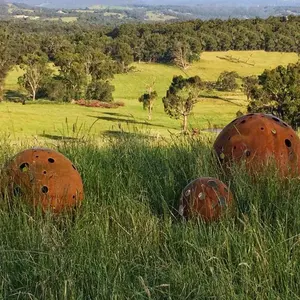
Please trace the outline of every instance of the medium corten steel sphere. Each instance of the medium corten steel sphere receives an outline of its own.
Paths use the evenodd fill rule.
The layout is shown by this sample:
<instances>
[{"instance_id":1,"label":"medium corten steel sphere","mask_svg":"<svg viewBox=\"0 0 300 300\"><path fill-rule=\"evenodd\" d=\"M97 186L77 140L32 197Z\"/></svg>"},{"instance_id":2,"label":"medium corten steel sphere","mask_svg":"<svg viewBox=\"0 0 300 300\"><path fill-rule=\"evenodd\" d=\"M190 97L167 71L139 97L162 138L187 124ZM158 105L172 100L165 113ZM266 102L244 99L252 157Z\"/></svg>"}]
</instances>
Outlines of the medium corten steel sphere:
<instances>
[{"instance_id":1,"label":"medium corten steel sphere","mask_svg":"<svg viewBox=\"0 0 300 300\"><path fill-rule=\"evenodd\" d=\"M19 153L9 161L5 167L5 171L8 181L9 191L16 195L23 197L35 206L41 206L43 211L50 210L56 213L73 208L79 205L83 199L83 184L80 174L70 160L60 153L51 149L37 148L32 148Z\"/></svg>"},{"instance_id":2,"label":"medium corten steel sphere","mask_svg":"<svg viewBox=\"0 0 300 300\"><path fill-rule=\"evenodd\" d=\"M187 219L195 217L199 217L208 222L215 221L219 219L227 212L231 210L233 203L233 197L231 192L227 186L224 183L217 179L209 177L199 178L195 180L190 183L183 189L180 200L179 214Z\"/></svg>"},{"instance_id":3,"label":"medium corten steel sphere","mask_svg":"<svg viewBox=\"0 0 300 300\"><path fill-rule=\"evenodd\" d=\"M287 124L275 116L260 113L249 114L236 119L226 126L218 136L214 144L214 149L221 163L228 167L233 162L245 161L247 169L254 173L263 169L270 161L275 162L281 176L300 176L300 140L295 131Z\"/></svg>"}]
</instances>

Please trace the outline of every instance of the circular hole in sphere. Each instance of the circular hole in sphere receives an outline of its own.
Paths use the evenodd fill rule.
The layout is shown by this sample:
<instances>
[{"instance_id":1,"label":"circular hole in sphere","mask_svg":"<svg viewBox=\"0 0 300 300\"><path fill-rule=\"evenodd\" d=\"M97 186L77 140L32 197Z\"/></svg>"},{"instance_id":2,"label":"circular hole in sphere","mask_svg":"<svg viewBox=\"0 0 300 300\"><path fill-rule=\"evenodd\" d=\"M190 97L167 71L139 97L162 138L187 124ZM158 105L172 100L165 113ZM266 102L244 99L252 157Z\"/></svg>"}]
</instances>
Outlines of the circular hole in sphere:
<instances>
[{"instance_id":1,"label":"circular hole in sphere","mask_svg":"<svg viewBox=\"0 0 300 300\"><path fill-rule=\"evenodd\" d=\"M291 141L289 139L285 139L285 144L287 147L291 147L292 145Z\"/></svg>"},{"instance_id":2,"label":"circular hole in sphere","mask_svg":"<svg viewBox=\"0 0 300 300\"><path fill-rule=\"evenodd\" d=\"M56 161L52 158L48 158L48 162L50 163L54 163Z\"/></svg>"},{"instance_id":3,"label":"circular hole in sphere","mask_svg":"<svg viewBox=\"0 0 300 300\"><path fill-rule=\"evenodd\" d=\"M207 182L208 186L209 186L213 188L217 188L218 186L217 182L213 180L210 180Z\"/></svg>"},{"instance_id":4,"label":"circular hole in sphere","mask_svg":"<svg viewBox=\"0 0 300 300\"><path fill-rule=\"evenodd\" d=\"M247 158L248 157L251 155L251 151L249 150L248 149L245 153Z\"/></svg>"},{"instance_id":5,"label":"circular hole in sphere","mask_svg":"<svg viewBox=\"0 0 300 300\"><path fill-rule=\"evenodd\" d=\"M27 163L24 163L20 165L20 169L22 172L26 172L28 170L29 166L30 165L26 162Z\"/></svg>"},{"instance_id":6,"label":"circular hole in sphere","mask_svg":"<svg viewBox=\"0 0 300 300\"><path fill-rule=\"evenodd\" d=\"M41 189L42 193L44 193L44 194L48 193L49 190L47 186L43 186Z\"/></svg>"},{"instance_id":7,"label":"circular hole in sphere","mask_svg":"<svg viewBox=\"0 0 300 300\"><path fill-rule=\"evenodd\" d=\"M22 191L20 187L19 186L15 186L17 187L14 187L13 191L13 195L16 197L21 196L22 195Z\"/></svg>"}]
</instances>

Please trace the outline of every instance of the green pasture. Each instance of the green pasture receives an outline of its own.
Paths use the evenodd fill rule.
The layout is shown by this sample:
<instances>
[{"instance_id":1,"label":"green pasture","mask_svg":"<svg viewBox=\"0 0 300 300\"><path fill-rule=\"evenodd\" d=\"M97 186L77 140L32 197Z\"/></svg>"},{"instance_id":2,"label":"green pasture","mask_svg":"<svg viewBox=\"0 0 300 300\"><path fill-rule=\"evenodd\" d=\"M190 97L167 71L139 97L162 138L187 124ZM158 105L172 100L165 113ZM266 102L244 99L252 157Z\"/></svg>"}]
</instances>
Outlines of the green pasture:
<instances>
[{"instance_id":1,"label":"green pasture","mask_svg":"<svg viewBox=\"0 0 300 300\"><path fill-rule=\"evenodd\" d=\"M63 22L68 23L77 21L77 17L56 17L52 18L47 18L43 20L52 21L59 21L61 20Z\"/></svg>"},{"instance_id":2,"label":"green pasture","mask_svg":"<svg viewBox=\"0 0 300 300\"><path fill-rule=\"evenodd\" d=\"M131 10L134 8L127 6L118 6L112 5L114 6L106 5L94 5L89 7L90 10L99 10L110 9L115 10L113 9L118 10Z\"/></svg>"},{"instance_id":3,"label":"green pasture","mask_svg":"<svg viewBox=\"0 0 300 300\"><path fill-rule=\"evenodd\" d=\"M102 15L106 16L110 16L117 17L120 19L124 18L126 16L124 14L112 12L106 12Z\"/></svg>"},{"instance_id":4,"label":"green pasture","mask_svg":"<svg viewBox=\"0 0 300 300\"><path fill-rule=\"evenodd\" d=\"M165 15L165 14L152 11L148 11L146 12L147 20L154 21L166 21L176 19L176 17L168 15Z\"/></svg>"},{"instance_id":5,"label":"green pasture","mask_svg":"<svg viewBox=\"0 0 300 300\"><path fill-rule=\"evenodd\" d=\"M40 103L22 105L18 103L4 102L0 104L0 111L1 115L0 126L2 132L8 132L17 138L27 136L46 136L56 138L63 136L80 135L89 133L98 136L111 131L123 130L128 131L138 128L156 136L168 136L170 132L179 132L181 124L179 120L170 119L163 111L162 98L167 90L174 75L192 76L198 75L205 80L216 80L220 73L225 70L237 71L241 76L260 74L265 68L273 68L280 64L285 65L297 61L297 55L293 53L268 53L261 51L248 51L244 52L230 51L228 52L206 52L201 55L201 60L183 71L175 66L150 63L136 63L132 65L136 68L131 73L115 75L111 83L115 86L114 99L125 103L125 107L115 109L88 108L70 104L49 104L45 105ZM222 127L234 118L238 110L245 111L247 105L245 96L238 90L233 93L212 92L203 94L189 119L190 127L204 129L210 127ZM147 121L147 112L143 110L142 105L137 100L140 95L146 91L148 85L153 82L159 96L155 104L152 121ZM5 84L5 92L12 95L22 93L17 83L17 78L23 73L16 67L7 76ZM240 63L230 62L221 58L230 55L243 61ZM254 65L245 65L244 60Z\"/></svg>"},{"instance_id":6,"label":"green pasture","mask_svg":"<svg viewBox=\"0 0 300 300\"><path fill-rule=\"evenodd\" d=\"M164 96L174 75L193 76L198 75L204 80L212 81L217 79L221 72L225 71L235 71L241 76L257 75L262 73L266 69L272 69L279 65L285 65L297 62L298 58L297 53L285 53L258 51L230 51L226 52L202 52L200 61L193 64L187 69L183 71L175 66L150 63L136 63L132 65L137 68L133 72L126 74L116 75L113 83L116 87L115 98L130 99L135 98L145 90L146 86L155 80L155 87L160 97ZM241 63L236 63L223 59L227 56L232 56L233 58L240 59ZM248 61L248 64L242 63Z\"/></svg>"}]
</instances>

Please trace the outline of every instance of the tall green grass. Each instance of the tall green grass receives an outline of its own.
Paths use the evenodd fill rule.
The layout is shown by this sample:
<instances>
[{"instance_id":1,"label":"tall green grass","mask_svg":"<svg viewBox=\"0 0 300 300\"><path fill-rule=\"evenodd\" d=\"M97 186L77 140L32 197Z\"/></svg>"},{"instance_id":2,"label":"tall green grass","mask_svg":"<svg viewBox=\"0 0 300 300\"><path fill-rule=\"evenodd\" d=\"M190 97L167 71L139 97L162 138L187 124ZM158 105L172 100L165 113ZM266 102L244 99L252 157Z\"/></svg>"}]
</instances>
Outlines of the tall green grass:
<instances>
[{"instance_id":1,"label":"tall green grass","mask_svg":"<svg viewBox=\"0 0 300 300\"><path fill-rule=\"evenodd\" d=\"M87 141L59 143L58 149L76 164L82 176L85 187L85 200L75 216L32 215L25 206L14 210L8 208L6 198L0 200L0 299L163 299L300 299L300 234L300 181L295 179L281 181L271 172L253 180L241 169L233 170L233 176L225 176L218 167L212 155L210 140L173 138L172 142L158 142L135 135L121 135L115 139L108 139L98 147L95 143ZM225 181L233 191L237 203L235 217L211 224L205 224L198 220L186 222L177 218L176 210L181 191L190 180L201 176L214 176ZM2 161L20 149L4 141L0 148L0 158Z\"/></svg>"}]
</instances>

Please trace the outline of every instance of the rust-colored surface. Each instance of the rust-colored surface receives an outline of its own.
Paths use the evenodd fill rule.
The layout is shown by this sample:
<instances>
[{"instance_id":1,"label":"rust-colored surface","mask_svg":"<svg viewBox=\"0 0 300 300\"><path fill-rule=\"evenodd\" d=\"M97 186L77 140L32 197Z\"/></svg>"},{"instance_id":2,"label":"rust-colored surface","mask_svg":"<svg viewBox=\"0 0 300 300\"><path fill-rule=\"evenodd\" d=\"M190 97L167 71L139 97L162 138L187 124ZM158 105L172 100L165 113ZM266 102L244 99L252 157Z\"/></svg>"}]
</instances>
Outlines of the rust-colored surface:
<instances>
[{"instance_id":1,"label":"rust-colored surface","mask_svg":"<svg viewBox=\"0 0 300 300\"><path fill-rule=\"evenodd\" d=\"M233 196L229 189L224 183L217 179L208 177L203 178L199 178L193 181L186 186L182 192L180 202L179 213L186 218L201 217L204 221L208 222L213 221L220 219L224 213L232 208L233 200Z\"/></svg>"},{"instance_id":2,"label":"rust-colored surface","mask_svg":"<svg viewBox=\"0 0 300 300\"><path fill-rule=\"evenodd\" d=\"M259 171L271 161L274 161L280 172L281 176L300 176L300 139L292 128L287 124L278 118L272 115L258 113L256 114L249 114L241 117L233 121L224 128L217 138L214 144L214 148L220 161L226 166L230 166L230 163L234 161L238 162L242 160L246 162L247 168L253 173Z\"/></svg>"},{"instance_id":3,"label":"rust-colored surface","mask_svg":"<svg viewBox=\"0 0 300 300\"><path fill-rule=\"evenodd\" d=\"M78 206L83 199L83 186L81 177L76 168L71 161L59 152L50 149L32 148L19 153L8 162L5 168L5 172L7 175L9 191L27 200L35 206L41 206L44 211L49 209L54 212L58 212Z\"/></svg>"}]
</instances>

